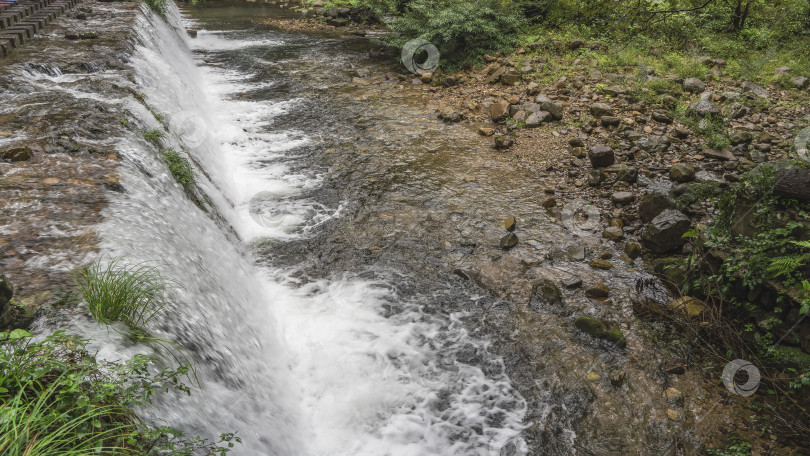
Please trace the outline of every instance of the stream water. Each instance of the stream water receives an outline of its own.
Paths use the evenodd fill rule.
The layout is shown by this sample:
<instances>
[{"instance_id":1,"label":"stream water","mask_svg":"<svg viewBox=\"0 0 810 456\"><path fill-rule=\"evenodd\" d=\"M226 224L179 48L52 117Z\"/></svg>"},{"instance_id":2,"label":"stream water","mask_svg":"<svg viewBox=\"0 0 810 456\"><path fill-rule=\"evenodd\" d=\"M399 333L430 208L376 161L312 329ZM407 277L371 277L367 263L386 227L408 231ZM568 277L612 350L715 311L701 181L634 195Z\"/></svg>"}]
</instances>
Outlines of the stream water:
<instances>
[{"instance_id":1,"label":"stream water","mask_svg":"<svg viewBox=\"0 0 810 456\"><path fill-rule=\"evenodd\" d=\"M333 42L251 26L271 9L229 5L197 9L183 19L173 7L168 24L143 18L138 26L139 42L132 63L147 105L167 116L172 134L164 142L187 154L195 164L199 184L218 217L200 210L173 181L153 147L139 137L128 138L118 146L125 157L121 181L127 192L112 201L100 230L103 254L132 261L158 262L164 273L182 285L169 316L160 323L159 332L192 351L203 388L188 398L163 397L160 412L144 411L153 418L207 436L236 429L244 440L238 454L273 455L360 455L493 454L511 440L511 448L521 448L520 431L526 406L500 369L485 373L479 366L457 362L453 353L463 347L484 350L484 343L469 336L452 314L429 314L430 298L399 295L392 279L402 272L390 269L371 279L332 274L304 281L293 266L275 264L271 250L280 244L307 238L318 226L340 216L346 201L319 202L307 196L322 184L329 169L313 162L342 120L317 98L320 83L348 62L334 61ZM141 106L130 107L147 127L156 122ZM183 28L200 29L196 40L184 36ZM120 355L124 341L104 346ZM297 69L299 61L307 61L316 68ZM278 121L295 114L296 122Z\"/></svg>"}]
</instances>

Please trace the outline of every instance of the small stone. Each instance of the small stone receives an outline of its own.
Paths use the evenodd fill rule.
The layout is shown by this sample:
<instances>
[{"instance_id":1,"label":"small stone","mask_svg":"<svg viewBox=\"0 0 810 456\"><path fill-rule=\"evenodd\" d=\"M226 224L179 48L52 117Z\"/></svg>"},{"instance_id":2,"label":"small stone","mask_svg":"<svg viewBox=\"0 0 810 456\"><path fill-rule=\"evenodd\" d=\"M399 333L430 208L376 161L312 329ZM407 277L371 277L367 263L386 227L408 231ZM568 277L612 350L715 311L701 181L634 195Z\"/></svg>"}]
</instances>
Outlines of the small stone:
<instances>
[{"instance_id":1,"label":"small stone","mask_svg":"<svg viewBox=\"0 0 810 456\"><path fill-rule=\"evenodd\" d=\"M0 151L0 160L11 162L17 162L30 160L33 156L33 153L30 147L25 146L20 147L15 147L7 149Z\"/></svg>"},{"instance_id":2,"label":"small stone","mask_svg":"<svg viewBox=\"0 0 810 456\"><path fill-rule=\"evenodd\" d=\"M493 104L490 108L490 113L493 121L498 121L504 119L508 114L509 105L508 101L503 100Z\"/></svg>"},{"instance_id":3,"label":"small stone","mask_svg":"<svg viewBox=\"0 0 810 456\"><path fill-rule=\"evenodd\" d=\"M430 83L433 79L433 73L427 72L429 73L423 73L420 78L423 83Z\"/></svg>"},{"instance_id":4,"label":"small stone","mask_svg":"<svg viewBox=\"0 0 810 456\"><path fill-rule=\"evenodd\" d=\"M533 112L526 120L524 125L528 128L534 128L539 127L542 123L549 122L553 120L553 116L549 112L545 111Z\"/></svg>"},{"instance_id":5,"label":"small stone","mask_svg":"<svg viewBox=\"0 0 810 456\"><path fill-rule=\"evenodd\" d=\"M578 277L571 277L564 279L562 282L563 286L568 289L573 289L578 288L583 284L582 280Z\"/></svg>"},{"instance_id":6,"label":"small stone","mask_svg":"<svg viewBox=\"0 0 810 456\"><path fill-rule=\"evenodd\" d=\"M588 155L592 165L595 168L600 168L612 165L615 161L615 156L612 148L604 145L598 145L591 148Z\"/></svg>"},{"instance_id":7,"label":"small stone","mask_svg":"<svg viewBox=\"0 0 810 456\"><path fill-rule=\"evenodd\" d=\"M540 111L546 111L552 115L554 120L560 120L563 118L563 114L564 108L562 104L553 101L544 95L538 95L535 100L535 101L539 106Z\"/></svg>"},{"instance_id":8,"label":"small stone","mask_svg":"<svg viewBox=\"0 0 810 456\"><path fill-rule=\"evenodd\" d=\"M516 234L511 232L505 236L500 240L499 244L500 248L506 250L510 249L516 245L519 241L519 240Z\"/></svg>"},{"instance_id":9,"label":"small stone","mask_svg":"<svg viewBox=\"0 0 810 456\"><path fill-rule=\"evenodd\" d=\"M666 409L666 414L669 419L673 421L679 421L683 420L684 416L682 411L670 409Z\"/></svg>"},{"instance_id":10,"label":"small stone","mask_svg":"<svg viewBox=\"0 0 810 456\"><path fill-rule=\"evenodd\" d=\"M599 282L591 285L587 288L585 292L587 296L594 298L607 298L609 295L610 289L608 285L603 282Z\"/></svg>"},{"instance_id":11,"label":"small stone","mask_svg":"<svg viewBox=\"0 0 810 456\"><path fill-rule=\"evenodd\" d=\"M667 209L662 212L646 225L642 234L642 241L646 247L655 253L665 253L669 251L682 246L685 242L682 236L689 230L691 223L688 217L676 210L671 209Z\"/></svg>"},{"instance_id":12,"label":"small stone","mask_svg":"<svg viewBox=\"0 0 810 456\"><path fill-rule=\"evenodd\" d=\"M683 405L684 399L683 395L677 388L671 387L662 392L662 396L669 404L678 405Z\"/></svg>"},{"instance_id":13,"label":"small stone","mask_svg":"<svg viewBox=\"0 0 810 456\"><path fill-rule=\"evenodd\" d=\"M511 70L504 73L500 78L500 82L505 85L513 86L521 81L521 77L520 73L514 70Z\"/></svg>"},{"instance_id":14,"label":"small stone","mask_svg":"<svg viewBox=\"0 0 810 456\"><path fill-rule=\"evenodd\" d=\"M808 87L808 83L810 83L810 80L806 77L802 76L791 79L791 84L797 89L802 90Z\"/></svg>"},{"instance_id":15,"label":"small stone","mask_svg":"<svg viewBox=\"0 0 810 456\"><path fill-rule=\"evenodd\" d=\"M494 128L488 127L479 127L478 131L480 135L485 136L490 136L494 135L496 131Z\"/></svg>"},{"instance_id":16,"label":"small stone","mask_svg":"<svg viewBox=\"0 0 810 456\"><path fill-rule=\"evenodd\" d=\"M757 96L765 99L769 98L769 94L767 90L760 86L756 84L747 81L742 84L741 88L745 91L752 93Z\"/></svg>"},{"instance_id":17,"label":"small stone","mask_svg":"<svg viewBox=\"0 0 810 456\"><path fill-rule=\"evenodd\" d=\"M670 168L669 172L669 176L672 181L679 182L687 182L693 180L695 177L695 170L693 166L687 163L677 163Z\"/></svg>"},{"instance_id":18,"label":"small stone","mask_svg":"<svg viewBox=\"0 0 810 456\"><path fill-rule=\"evenodd\" d=\"M651 115L652 119L658 122L666 124L671 124L673 121L673 117L667 111L661 110L654 110Z\"/></svg>"},{"instance_id":19,"label":"small stone","mask_svg":"<svg viewBox=\"0 0 810 456\"><path fill-rule=\"evenodd\" d=\"M598 381L601 377L597 373L593 371L589 371L586 375L586 378L590 381Z\"/></svg>"},{"instance_id":20,"label":"small stone","mask_svg":"<svg viewBox=\"0 0 810 456\"><path fill-rule=\"evenodd\" d=\"M627 242L625 245L624 251L630 259L635 259L641 256L642 250L641 245L636 242Z\"/></svg>"},{"instance_id":21,"label":"small stone","mask_svg":"<svg viewBox=\"0 0 810 456\"><path fill-rule=\"evenodd\" d=\"M624 233L622 228L611 226L605 229L602 234L603 238L605 238L614 241L618 241L623 237Z\"/></svg>"},{"instance_id":22,"label":"small stone","mask_svg":"<svg viewBox=\"0 0 810 456\"><path fill-rule=\"evenodd\" d=\"M707 100L700 100L693 103L689 106L689 112L693 114L701 117L714 116L720 115L721 111L719 107L713 103Z\"/></svg>"},{"instance_id":23,"label":"small stone","mask_svg":"<svg viewBox=\"0 0 810 456\"><path fill-rule=\"evenodd\" d=\"M613 115L613 109L610 105L603 103L593 103L589 108L592 115L597 118L600 118L604 116L609 116Z\"/></svg>"},{"instance_id":24,"label":"small stone","mask_svg":"<svg viewBox=\"0 0 810 456\"><path fill-rule=\"evenodd\" d=\"M506 230L511 232L515 230L516 228L516 220L514 216L509 216L501 222L501 226Z\"/></svg>"},{"instance_id":25,"label":"small stone","mask_svg":"<svg viewBox=\"0 0 810 456\"><path fill-rule=\"evenodd\" d=\"M557 305L563 304L563 296L561 291L553 281L544 278L537 281L533 286L533 295L546 303Z\"/></svg>"},{"instance_id":26,"label":"small stone","mask_svg":"<svg viewBox=\"0 0 810 456\"><path fill-rule=\"evenodd\" d=\"M635 198L634 194L630 192L616 192L611 195L611 198L614 203L625 204L632 202Z\"/></svg>"},{"instance_id":27,"label":"small stone","mask_svg":"<svg viewBox=\"0 0 810 456\"><path fill-rule=\"evenodd\" d=\"M593 259L588 262L588 265L595 269L599 269L606 270L613 268L613 266L609 261L601 259Z\"/></svg>"},{"instance_id":28,"label":"small stone","mask_svg":"<svg viewBox=\"0 0 810 456\"><path fill-rule=\"evenodd\" d=\"M514 144L514 140L507 136L496 136L494 142L494 147L497 149L506 149L512 147Z\"/></svg>"},{"instance_id":29,"label":"small stone","mask_svg":"<svg viewBox=\"0 0 810 456\"><path fill-rule=\"evenodd\" d=\"M553 196L549 195L545 195L540 198L541 205L545 208L551 208L555 207L557 203L555 198Z\"/></svg>"},{"instance_id":30,"label":"small stone","mask_svg":"<svg viewBox=\"0 0 810 456\"><path fill-rule=\"evenodd\" d=\"M706 84L699 79L695 78L687 78L683 84L684 90L693 93L703 93L706 88Z\"/></svg>"},{"instance_id":31,"label":"small stone","mask_svg":"<svg viewBox=\"0 0 810 456\"><path fill-rule=\"evenodd\" d=\"M612 127L619 126L621 123L621 118L613 116L603 116L600 120L602 126L607 127Z\"/></svg>"},{"instance_id":32,"label":"small stone","mask_svg":"<svg viewBox=\"0 0 810 456\"><path fill-rule=\"evenodd\" d=\"M703 302L696 298L688 296L684 296L679 298L678 298L671 301L667 304L670 308L683 314L689 317L698 317L708 309Z\"/></svg>"}]
</instances>

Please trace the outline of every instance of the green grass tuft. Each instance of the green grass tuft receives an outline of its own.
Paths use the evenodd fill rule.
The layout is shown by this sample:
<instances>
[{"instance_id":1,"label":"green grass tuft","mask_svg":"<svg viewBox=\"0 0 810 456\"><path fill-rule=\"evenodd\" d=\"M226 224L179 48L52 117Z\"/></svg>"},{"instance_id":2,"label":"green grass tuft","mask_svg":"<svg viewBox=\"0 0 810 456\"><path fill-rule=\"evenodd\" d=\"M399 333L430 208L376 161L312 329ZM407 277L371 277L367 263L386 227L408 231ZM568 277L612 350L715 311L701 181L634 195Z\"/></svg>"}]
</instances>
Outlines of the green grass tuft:
<instances>
[{"instance_id":1,"label":"green grass tuft","mask_svg":"<svg viewBox=\"0 0 810 456\"><path fill-rule=\"evenodd\" d=\"M163 150L163 154L171 173L179 184L187 191L191 191L195 185L194 173L188 160L180 155L175 150L168 148Z\"/></svg>"},{"instance_id":2,"label":"green grass tuft","mask_svg":"<svg viewBox=\"0 0 810 456\"><path fill-rule=\"evenodd\" d=\"M165 297L165 291L170 281L161 275L155 268L142 265L123 265L119 259L114 259L106 266L102 266L100 259L80 272L74 279L93 317L97 322L108 325L117 322L122 322L133 329L143 331L145 326L161 312L168 304Z\"/></svg>"},{"instance_id":3,"label":"green grass tuft","mask_svg":"<svg viewBox=\"0 0 810 456\"><path fill-rule=\"evenodd\" d=\"M157 129L153 129L151 130L144 130L142 133L145 139L150 142L156 145L160 145L160 140L163 136L163 132Z\"/></svg>"}]
</instances>

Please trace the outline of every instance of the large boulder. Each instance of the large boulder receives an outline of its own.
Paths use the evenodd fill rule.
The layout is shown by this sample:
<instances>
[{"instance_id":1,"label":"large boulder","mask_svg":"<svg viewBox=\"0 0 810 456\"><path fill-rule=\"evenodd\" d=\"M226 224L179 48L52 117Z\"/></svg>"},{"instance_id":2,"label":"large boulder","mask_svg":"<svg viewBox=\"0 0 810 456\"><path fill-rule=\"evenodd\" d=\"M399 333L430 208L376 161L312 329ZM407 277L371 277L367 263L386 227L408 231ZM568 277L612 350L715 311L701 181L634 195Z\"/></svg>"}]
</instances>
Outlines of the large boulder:
<instances>
[{"instance_id":1,"label":"large boulder","mask_svg":"<svg viewBox=\"0 0 810 456\"><path fill-rule=\"evenodd\" d=\"M504 118L508 115L509 104L508 101L503 100L495 103L490 107L490 111L491 117L493 121L498 121Z\"/></svg>"},{"instance_id":2,"label":"large boulder","mask_svg":"<svg viewBox=\"0 0 810 456\"><path fill-rule=\"evenodd\" d=\"M665 253L683 245L685 241L682 236L690 229L691 222L687 216L677 210L671 209L666 209L645 226L642 236L642 241L647 248L655 253Z\"/></svg>"},{"instance_id":3,"label":"large boulder","mask_svg":"<svg viewBox=\"0 0 810 456\"><path fill-rule=\"evenodd\" d=\"M677 163L670 168L669 172L669 176L672 181L679 182L688 182L694 179L696 171L693 166L687 163Z\"/></svg>"}]
</instances>

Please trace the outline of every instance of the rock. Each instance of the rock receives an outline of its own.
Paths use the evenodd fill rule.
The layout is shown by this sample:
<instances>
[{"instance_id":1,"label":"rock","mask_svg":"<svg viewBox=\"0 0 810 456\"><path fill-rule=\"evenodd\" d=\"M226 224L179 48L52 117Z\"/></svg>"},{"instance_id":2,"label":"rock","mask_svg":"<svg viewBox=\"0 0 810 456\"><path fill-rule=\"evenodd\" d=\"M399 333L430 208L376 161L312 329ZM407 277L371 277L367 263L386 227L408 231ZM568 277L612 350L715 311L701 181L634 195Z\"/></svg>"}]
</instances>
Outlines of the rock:
<instances>
[{"instance_id":1,"label":"rock","mask_svg":"<svg viewBox=\"0 0 810 456\"><path fill-rule=\"evenodd\" d=\"M11 162L17 162L30 160L33 156L32 150L27 146L22 146L20 147L15 147L7 149L0 151L0 160Z\"/></svg>"},{"instance_id":2,"label":"rock","mask_svg":"<svg viewBox=\"0 0 810 456\"><path fill-rule=\"evenodd\" d=\"M706 88L706 84L702 80L695 78L687 78L683 84L683 88L688 92L699 94L704 92Z\"/></svg>"},{"instance_id":3,"label":"rock","mask_svg":"<svg viewBox=\"0 0 810 456\"><path fill-rule=\"evenodd\" d=\"M617 326L613 325L609 326L604 322L592 317L586 316L580 316L575 319L574 324L577 329L593 337L609 341L617 345L618 347L623 348L626 346L626 341L623 333Z\"/></svg>"},{"instance_id":4,"label":"rock","mask_svg":"<svg viewBox=\"0 0 810 456\"><path fill-rule=\"evenodd\" d=\"M802 90L808 87L808 83L810 83L810 80L806 77L802 76L791 79L791 84L797 89Z\"/></svg>"},{"instance_id":5,"label":"rock","mask_svg":"<svg viewBox=\"0 0 810 456\"><path fill-rule=\"evenodd\" d=\"M89 31L91 32L83 32L78 34L78 39L85 40L93 39L97 39L98 37L98 33L94 31Z\"/></svg>"},{"instance_id":6,"label":"rock","mask_svg":"<svg viewBox=\"0 0 810 456\"><path fill-rule=\"evenodd\" d=\"M443 111L439 113L438 118L441 120L452 123L456 123L460 122L464 119L463 115L455 111ZM493 132L494 134L494 129Z\"/></svg>"},{"instance_id":7,"label":"rock","mask_svg":"<svg viewBox=\"0 0 810 456\"><path fill-rule=\"evenodd\" d=\"M331 26L336 27L343 27L348 25L348 20L344 18L334 18L333 19L329 19L326 23Z\"/></svg>"},{"instance_id":8,"label":"rock","mask_svg":"<svg viewBox=\"0 0 810 456\"><path fill-rule=\"evenodd\" d=\"M516 84L521 81L521 77L520 73L514 70L510 70L501 75L500 80L502 84L511 86Z\"/></svg>"},{"instance_id":9,"label":"rock","mask_svg":"<svg viewBox=\"0 0 810 456\"><path fill-rule=\"evenodd\" d=\"M558 286L551 280L543 278L537 281L533 286L533 296L539 298L542 302L555 305L560 305L564 302L562 293Z\"/></svg>"},{"instance_id":10,"label":"rock","mask_svg":"<svg viewBox=\"0 0 810 456\"><path fill-rule=\"evenodd\" d=\"M687 163L677 163L670 168L669 172L669 176L670 180L677 182L687 182L693 180L695 177L695 170L693 166Z\"/></svg>"},{"instance_id":11,"label":"rock","mask_svg":"<svg viewBox=\"0 0 810 456\"><path fill-rule=\"evenodd\" d=\"M77 40L79 39L79 35L77 32L73 31L67 31L64 36L66 39L71 40Z\"/></svg>"},{"instance_id":12,"label":"rock","mask_svg":"<svg viewBox=\"0 0 810 456\"><path fill-rule=\"evenodd\" d=\"M683 405L684 401L683 395L677 388L671 387L662 392L662 396L669 404L676 405Z\"/></svg>"},{"instance_id":13,"label":"rock","mask_svg":"<svg viewBox=\"0 0 810 456\"><path fill-rule=\"evenodd\" d=\"M494 142L494 147L497 149L506 149L512 147L514 144L514 140L507 136L496 136Z\"/></svg>"},{"instance_id":14,"label":"rock","mask_svg":"<svg viewBox=\"0 0 810 456\"><path fill-rule=\"evenodd\" d=\"M588 154L591 163L594 168L600 168L612 165L615 161L615 156L611 147L603 145L598 145L591 148Z\"/></svg>"},{"instance_id":15,"label":"rock","mask_svg":"<svg viewBox=\"0 0 810 456\"><path fill-rule=\"evenodd\" d=\"M534 128L539 127L542 123L549 122L553 120L553 116L549 112L545 111L540 111L531 114L525 121L525 126L528 128Z\"/></svg>"},{"instance_id":16,"label":"rock","mask_svg":"<svg viewBox=\"0 0 810 456\"><path fill-rule=\"evenodd\" d=\"M689 317L697 317L707 310L707 308L703 302L696 298L688 296L684 296L670 301L667 305L668 307Z\"/></svg>"},{"instance_id":17,"label":"rock","mask_svg":"<svg viewBox=\"0 0 810 456\"><path fill-rule=\"evenodd\" d=\"M635 199L635 195L631 192L619 191L621 192L616 192L611 195L611 200L615 203L623 204L627 204L631 202Z\"/></svg>"},{"instance_id":18,"label":"rock","mask_svg":"<svg viewBox=\"0 0 810 456\"><path fill-rule=\"evenodd\" d=\"M568 43L568 48L571 50L575 50L581 48L585 46L585 42L582 40L578 39L574 39Z\"/></svg>"},{"instance_id":19,"label":"rock","mask_svg":"<svg viewBox=\"0 0 810 456\"><path fill-rule=\"evenodd\" d=\"M509 216L501 222L501 226L506 230L510 232L514 231L516 228L516 220L514 216Z\"/></svg>"},{"instance_id":20,"label":"rock","mask_svg":"<svg viewBox=\"0 0 810 456\"><path fill-rule=\"evenodd\" d=\"M512 232L511 232L505 236L500 240L499 244L500 248L506 250L510 249L516 245L519 241L518 237Z\"/></svg>"},{"instance_id":21,"label":"rock","mask_svg":"<svg viewBox=\"0 0 810 456\"><path fill-rule=\"evenodd\" d=\"M595 269L599 269L606 270L613 268L613 266L609 261L602 259L593 259L588 262L588 265Z\"/></svg>"},{"instance_id":22,"label":"rock","mask_svg":"<svg viewBox=\"0 0 810 456\"><path fill-rule=\"evenodd\" d=\"M509 104L507 100L502 100L493 104L490 108L490 114L493 121L498 121L504 119L508 114Z\"/></svg>"},{"instance_id":23,"label":"rock","mask_svg":"<svg viewBox=\"0 0 810 456\"><path fill-rule=\"evenodd\" d=\"M620 169L617 173L617 177L618 181L624 182L631 183L631 184L637 182L638 178L638 169L630 167Z\"/></svg>"},{"instance_id":24,"label":"rock","mask_svg":"<svg viewBox=\"0 0 810 456\"><path fill-rule=\"evenodd\" d=\"M600 120L602 126L606 127L610 127L619 126L621 123L621 118L613 116L603 116Z\"/></svg>"},{"instance_id":25,"label":"rock","mask_svg":"<svg viewBox=\"0 0 810 456\"><path fill-rule=\"evenodd\" d=\"M198 34L198 31L194 29L190 29L186 30L187 35L191 38L197 38Z\"/></svg>"},{"instance_id":26,"label":"rock","mask_svg":"<svg viewBox=\"0 0 810 456\"><path fill-rule=\"evenodd\" d=\"M691 225L691 220L679 211L672 209L666 209L645 226L642 236L642 241L646 247L655 253L665 253L669 251L682 246L685 242L682 236L688 231Z\"/></svg>"},{"instance_id":27,"label":"rock","mask_svg":"<svg viewBox=\"0 0 810 456\"><path fill-rule=\"evenodd\" d=\"M765 99L769 98L769 94L767 90L760 86L756 84L747 81L742 84L741 88L744 91L749 92L761 98Z\"/></svg>"},{"instance_id":28,"label":"rock","mask_svg":"<svg viewBox=\"0 0 810 456\"><path fill-rule=\"evenodd\" d=\"M595 298L608 298L610 289L608 285L603 282L599 282L591 285L587 288L585 292L587 296Z\"/></svg>"},{"instance_id":29,"label":"rock","mask_svg":"<svg viewBox=\"0 0 810 456\"><path fill-rule=\"evenodd\" d=\"M621 227L610 226L605 229L602 234L602 237L614 241L618 241L623 237L624 233Z\"/></svg>"},{"instance_id":30,"label":"rock","mask_svg":"<svg viewBox=\"0 0 810 456\"><path fill-rule=\"evenodd\" d=\"M425 73L423 73L420 78L422 82L426 84L431 82L433 79L433 74L429 72Z\"/></svg>"},{"instance_id":31,"label":"rock","mask_svg":"<svg viewBox=\"0 0 810 456\"><path fill-rule=\"evenodd\" d=\"M598 186L604 181L606 177L605 173L602 172L596 169L590 171L587 178L587 182L589 186L594 187Z\"/></svg>"},{"instance_id":32,"label":"rock","mask_svg":"<svg viewBox=\"0 0 810 456\"><path fill-rule=\"evenodd\" d=\"M640 243L635 242L626 242L624 249L625 254L630 258L634 260L641 256L642 251Z\"/></svg>"},{"instance_id":33,"label":"rock","mask_svg":"<svg viewBox=\"0 0 810 456\"><path fill-rule=\"evenodd\" d=\"M743 105L739 103L734 103L728 107L727 112L727 116L732 119L736 120L746 116L751 111L748 107Z\"/></svg>"},{"instance_id":34,"label":"rock","mask_svg":"<svg viewBox=\"0 0 810 456\"><path fill-rule=\"evenodd\" d=\"M735 156L729 150L704 149L701 153L704 157L721 160L734 160Z\"/></svg>"},{"instance_id":35,"label":"rock","mask_svg":"<svg viewBox=\"0 0 810 456\"><path fill-rule=\"evenodd\" d=\"M538 95L534 102L538 104L541 111L545 111L551 114L555 120L561 120L563 117L564 108L562 104L553 101L544 95Z\"/></svg>"},{"instance_id":36,"label":"rock","mask_svg":"<svg viewBox=\"0 0 810 456\"><path fill-rule=\"evenodd\" d=\"M673 118L671 114L667 111L663 110L654 110L651 115L652 119L658 122L666 124L670 124L673 122Z\"/></svg>"},{"instance_id":37,"label":"rock","mask_svg":"<svg viewBox=\"0 0 810 456\"><path fill-rule=\"evenodd\" d=\"M543 207L547 209L549 209L555 207L557 203L555 198L551 195L545 195L540 198L540 202Z\"/></svg>"},{"instance_id":38,"label":"rock","mask_svg":"<svg viewBox=\"0 0 810 456\"><path fill-rule=\"evenodd\" d=\"M578 288L582 285L582 281L580 278L576 277L571 277L564 279L562 282L563 286L568 289L573 289Z\"/></svg>"},{"instance_id":39,"label":"rock","mask_svg":"<svg viewBox=\"0 0 810 456\"><path fill-rule=\"evenodd\" d=\"M484 126L480 127L478 131L480 135L485 136L490 136L494 135L496 131L495 128L487 127L482 127Z\"/></svg>"},{"instance_id":40,"label":"rock","mask_svg":"<svg viewBox=\"0 0 810 456\"><path fill-rule=\"evenodd\" d=\"M494 71L486 78L482 81L486 84L491 84L496 82L500 80L501 76L507 72L508 68L504 67L499 67Z\"/></svg>"},{"instance_id":41,"label":"rock","mask_svg":"<svg viewBox=\"0 0 810 456\"><path fill-rule=\"evenodd\" d=\"M681 421L684 419L684 415L682 411L679 410L667 409L666 414L669 419L673 421Z\"/></svg>"},{"instance_id":42,"label":"rock","mask_svg":"<svg viewBox=\"0 0 810 456\"><path fill-rule=\"evenodd\" d=\"M753 136L750 132L746 131L734 131L730 136L731 145L749 144L753 140Z\"/></svg>"},{"instance_id":43,"label":"rock","mask_svg":"<svg viewBox=\"0 0 810 456\"><path fill-rule=\"evenodd\" d=\"M660 135L653 135L644 137L636 141L636 146L643 151L652 154L665 152L669 149L671 142L666 136Z\"/></svg>"},{"instance_id":44,"label":"rock","mask_svg":"<svg viewBox=\"0 0 810 456\"><path fill-rule=\"evenodd\" d=\"M604 116L609 116L613 115L613 109L610 105L602 103L593 103L589 108L592 115L597 118L600 118Z\"/></svg>"},{"instance_id":45,"label":"rock","mask_svg":"<svg viewBox=\"0 0 810 456\"><path fill-rule=\"evenodd\" d=\"M645 223L652 220L666 209L674 207L674 202L665 194L658 192L654 192L645 195L641 198L638 209L639 218Z\"/></svg>"},{"instance_id":46,"label":"rock","mask_svg":"<svg viewBox=\"0 0 810 456\"><path fill-rule=\"evenodd\" d=\"M700 100L691 104L688 109L689 113L702 117L713 116L720 115L721 111L719 107L713 103L707 100Z\"/></svg>"}]
</instances>

